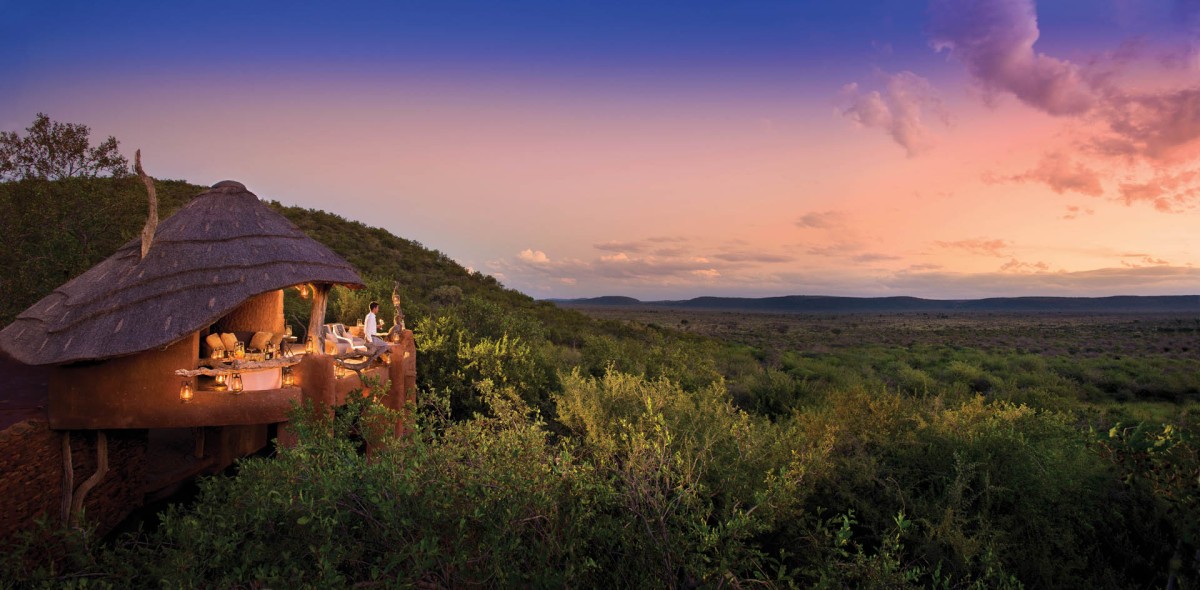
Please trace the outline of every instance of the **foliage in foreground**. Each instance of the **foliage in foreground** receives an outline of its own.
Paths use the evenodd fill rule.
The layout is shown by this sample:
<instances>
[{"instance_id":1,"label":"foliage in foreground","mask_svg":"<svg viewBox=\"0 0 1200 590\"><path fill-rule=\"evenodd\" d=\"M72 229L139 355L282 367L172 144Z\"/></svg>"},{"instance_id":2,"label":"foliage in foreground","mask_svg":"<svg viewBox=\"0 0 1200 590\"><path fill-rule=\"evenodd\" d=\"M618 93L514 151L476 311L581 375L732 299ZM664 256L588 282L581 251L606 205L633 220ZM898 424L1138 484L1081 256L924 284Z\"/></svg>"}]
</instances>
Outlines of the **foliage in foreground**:
<instances>
[{"instance_id":1,"label":"foliage in foreground","mask_svg":"<svg viewBox=\"0 0 1200 590\"><path fill-rule=\"evenodd\" d=\"M180 587L341 587L378 582L390 587L747 587L897 588L1134 587L1164 583L1174 573L1179 588L1195 587L1194 567L1178 557L1196 549L1184 519L1196 517L1195 442L1183 433L1082 433L1062 414L974 397L955 403L886 392L851 391L830 398L822 408L777 422L736 409L720 383L690 392L671 382L611 371L602 377L567 373L555 402L565 433L557 436L513 390L480 383L484 412L453 422L446 397L428 394L412 433L379 441L369 456L361 451L361 435L383 410L363 395L332 419L315 420L310 408L295 413L301 443L272 457L243 460L236 476L206 478L196 504L168 509L156 530L119 539L105 548L83 546L52 572L8 559L6 578L43 586ZM1133 464L1153 460L1160 470Z\"/></svg>"}]
</instances>

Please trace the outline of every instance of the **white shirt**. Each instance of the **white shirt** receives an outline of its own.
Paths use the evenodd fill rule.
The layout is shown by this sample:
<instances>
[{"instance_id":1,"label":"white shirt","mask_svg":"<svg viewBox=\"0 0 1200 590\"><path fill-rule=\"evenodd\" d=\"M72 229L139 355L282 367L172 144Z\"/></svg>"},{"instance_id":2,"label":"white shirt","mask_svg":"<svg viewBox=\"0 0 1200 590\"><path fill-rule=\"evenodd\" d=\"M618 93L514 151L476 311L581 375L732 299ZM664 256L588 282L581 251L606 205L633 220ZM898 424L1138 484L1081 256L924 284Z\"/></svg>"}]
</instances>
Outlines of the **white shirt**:
<instances>
[{"instance_id":1,"label":"white shirt","mask_svg":"<svg viewBox=\"0 0 1200 590\"><path fill-rule=\"evenodd\" d=\"M364 332L365 338L368 342L372 342L377 336L376 330L378 325L375 313L373 312L369 312L364 321Z\"/></svg>"}]
</instances>

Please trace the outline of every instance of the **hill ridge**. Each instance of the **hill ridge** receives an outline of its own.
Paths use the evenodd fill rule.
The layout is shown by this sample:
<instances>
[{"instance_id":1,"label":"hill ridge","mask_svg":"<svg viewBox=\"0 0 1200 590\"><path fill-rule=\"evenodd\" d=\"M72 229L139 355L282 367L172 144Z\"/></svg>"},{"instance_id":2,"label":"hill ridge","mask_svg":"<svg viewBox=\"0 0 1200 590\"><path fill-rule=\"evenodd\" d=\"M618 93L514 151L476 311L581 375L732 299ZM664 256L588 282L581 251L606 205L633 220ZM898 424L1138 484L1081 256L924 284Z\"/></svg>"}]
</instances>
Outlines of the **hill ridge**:
<instances>
[{"instance_id":1,"label":"hill ridge","mask_svg":"<svg viewBox=\"0 0 1200 590\"><path fill-rule=\"evenodd\" d=\"M846 312L873 313L918 312L1194 312L1200 313L1200 295L1167 295L1149 296L1125 295L1094 297L1047 296L994 297L974 299L929 299L911 296L859 297L812 295L790 295L758 298L736 297L702 296L684 300L643 301L632 297L608 296L589 298L548 300L563 307L616 306L793 313Z\"/></svg>"}]
</instances>

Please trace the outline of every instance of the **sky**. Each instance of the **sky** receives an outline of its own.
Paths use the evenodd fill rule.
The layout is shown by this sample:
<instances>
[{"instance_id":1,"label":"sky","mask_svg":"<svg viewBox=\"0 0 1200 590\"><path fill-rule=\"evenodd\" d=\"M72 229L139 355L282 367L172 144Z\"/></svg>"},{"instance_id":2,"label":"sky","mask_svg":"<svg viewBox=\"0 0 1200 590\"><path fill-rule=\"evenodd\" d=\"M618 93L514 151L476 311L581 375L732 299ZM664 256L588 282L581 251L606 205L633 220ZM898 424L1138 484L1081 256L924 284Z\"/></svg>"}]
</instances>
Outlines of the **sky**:
<instances>
[{"instance_id":1,"label":"sky","mask_svg":"<svg viewBox=\"0 0 1200 590\"><path fill-rule=\"evenodd\" d=\"M1199 294L1200 286L1200 0L968 0L523 1L269 2L0 2L0 130L23 131L41 111L56 121L89 124L96 140L115 135L127 156L140 147L148 174L206 185L237 179L262 198L333 212L414 240L538 299L622 295L655 300L701 296L906 295L943 299L1035 295L1076 296Z\"/></svg>"}]
</instances>

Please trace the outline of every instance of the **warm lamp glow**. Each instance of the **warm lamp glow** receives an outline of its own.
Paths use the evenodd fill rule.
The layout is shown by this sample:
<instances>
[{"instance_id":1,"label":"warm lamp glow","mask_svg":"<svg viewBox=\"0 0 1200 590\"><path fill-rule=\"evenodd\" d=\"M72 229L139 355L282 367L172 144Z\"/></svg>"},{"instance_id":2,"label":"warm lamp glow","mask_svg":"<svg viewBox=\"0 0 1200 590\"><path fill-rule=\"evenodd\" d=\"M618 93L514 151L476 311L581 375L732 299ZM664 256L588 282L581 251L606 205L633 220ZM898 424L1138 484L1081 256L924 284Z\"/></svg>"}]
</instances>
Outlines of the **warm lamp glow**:
<instances>
[{"instance_id":1,"label":"warm lamp glow","mask_svg":"<svg viewBox=\"0 0 1200 590\"><path fill-rule=\"evenodd\" d=\"M245 357L245 344L241 341L237 341L236 349L234 354L235 358L241 359Z\"/></svg>"},{"instance_id":2,"label":"warm lamp glow","mask_svg":"<svg viewBox=\"0 0 1200 590\"><path fill-rule=\"evenodd\" d=\"M305 350L306 354L313 354L315 351L315 339L311 336L309 336L306 341Z\"/></svg>"},{"instance_id":3,"label":"warm lamp glow","mask_svg":"<svg viewBox=\"0 0 1200 590\"><path fill-rule=\"evenodd\" d=\"M291 368L285 367L283 370L283 387L293 387L295 384L295 377L293 372Z\"/></svg>"},{"instance_id":4,"label":"warm lamp glow","mask_svg":"<svg viewBox=\"0 0 1200 590\"><path fill-rule=\"evenodd\" d=\"M179 395L181 403L189 403L193 398L194 392L190 382L186 380L182 382Z\"/></svg>"},{"instance_id":5,"label":"warm lamp glow","mask_svg":"<svg viewBox=\"0 0 1200 590\"><path fill-rule=\"evenodd\" d=\"M307 284L296 285L301 299L308 299L309 295L309 289Z\"/></svg>"},{"instance_id":6,"label":"warm lamp glow","mask_svg":"<svg viewBox=\"0 0 1200 590\"><path fill-rule=\"evenodd\" d=\"M294 336L293 335L293 329L292 327L289 323L285 328L285 336L290 337Z\"/></svg>"},{"instance_id":7,"label":"warm lamp glow","mask_svg":"<svg viewBox=\"0 0 1200 590\"><path fill-rule=\"evenodd\" d=\"M232 375L232 381L230 389L235 394L240 394L243 390L243 385L242 378L239 372Z\"/></svg>"}]
</instances>

